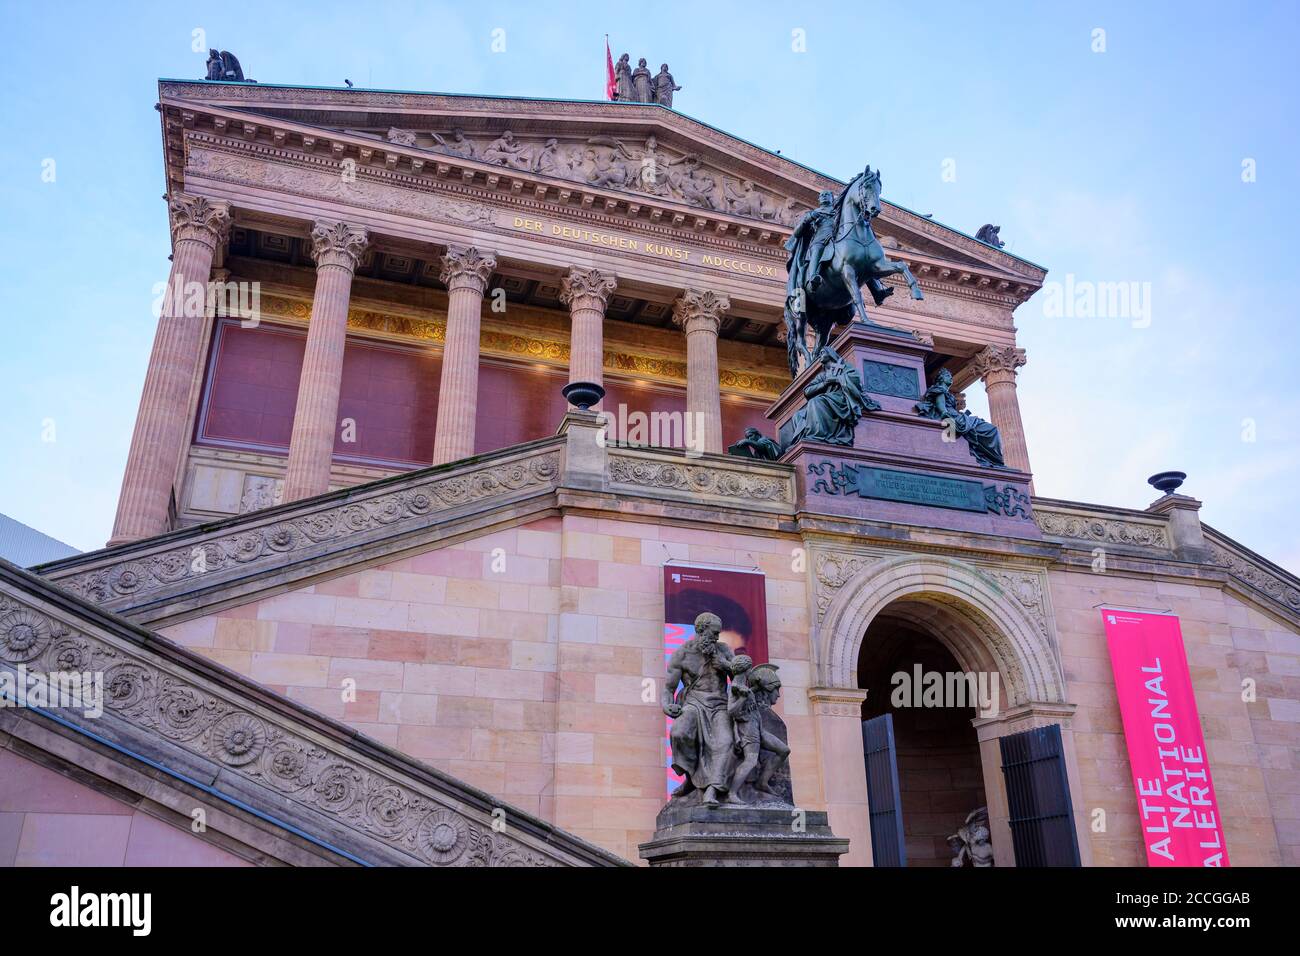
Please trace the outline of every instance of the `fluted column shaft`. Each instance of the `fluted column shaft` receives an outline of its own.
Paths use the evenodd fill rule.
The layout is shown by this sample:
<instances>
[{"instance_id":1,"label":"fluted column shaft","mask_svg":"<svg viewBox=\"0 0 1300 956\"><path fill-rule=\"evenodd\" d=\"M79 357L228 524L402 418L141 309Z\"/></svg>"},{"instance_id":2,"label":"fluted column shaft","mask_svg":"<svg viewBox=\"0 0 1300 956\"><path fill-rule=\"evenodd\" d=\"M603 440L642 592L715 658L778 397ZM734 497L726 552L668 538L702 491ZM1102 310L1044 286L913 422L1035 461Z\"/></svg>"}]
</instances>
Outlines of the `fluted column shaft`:
<instances>
[{"instance_id":1,"label":"fluted column shaft","mask_svg":"<svg viewBox=\"0 0 1300 956\"><path fill-rule=\"evenodd\" d=\"M472 247L451 246L443 259L441 278L448 288L448 309L434 445L433 464L438 465L472 456L474 452L480 346L481 311L484 292L496 262L495 256Z\"/></svg>"},{"instance_id":2,"label":"fluted column shaft","mask_svg":"<svg viewBox=\"0 0 1300 956\"><path fill-rule=\"evenodd\" d=\"M989 405L990 418L1001 434L1004 460L1008 466L1027 472L1031 472L1023 424L1018 402L1016 384L1017 369L1026 363L1025 350L1012 347L999 348L990 346L975 356L974 369L983 381Z\"/></svg>"},{"instance_id":3,"label":"fluted column shaft","mask_svg":"<svg viewBox=\"0 0 1300 956\"><path fill-rule=\"evenodd\" d=\"M687 342L687 400L688 426L696 448L707 453L722 453L721 411L717 343L722 315L730 308L727 296L707 291L687 289L674 305L673 322L685 331Z\"/></svg>"},{"instance_id":4,"label":"fluted column shaft","mask_svg":"<svg viewBox=\"0 0 1300 956\"><path fill-rule=\"evenodd\" d=\"M317 264L315 289L302 369L300 377L283 492L285 502L328 492L335 439L351 286L356 267L368 243L367 230L339 222L316 221L311 232L312 253Z\"/></svg>"},{"instance_id":5,"label":"fluted column shaft","mask_svg":"<svg viewBox=\"0 0 1300 956\"><path fill-rule=\"evenodd\" d=\"M169 505L175 476L185 451L187 410L192 384L201 360L207 296L206 290L216 252L228 237L231 220L229 203L177 193L169 204L173 242L172 265L146 374L120 495L110 546L169 531ZM204 296L190 295L194 282L203 284Z\"/></svg>"},{"instance_id":6,"label":"fluted column shaft","mask_svg":"<svg viewBox=\"0 0 1300 956\"><path fill-rule=\"evenodd\" d=\"M603 329L605 310L609 297L616 288L616 278L595 269L580 269L575 266L561 282L560 302L569 306L571 319L570 382L590 382L603 385Z\"/></svg>"}]
</instances>

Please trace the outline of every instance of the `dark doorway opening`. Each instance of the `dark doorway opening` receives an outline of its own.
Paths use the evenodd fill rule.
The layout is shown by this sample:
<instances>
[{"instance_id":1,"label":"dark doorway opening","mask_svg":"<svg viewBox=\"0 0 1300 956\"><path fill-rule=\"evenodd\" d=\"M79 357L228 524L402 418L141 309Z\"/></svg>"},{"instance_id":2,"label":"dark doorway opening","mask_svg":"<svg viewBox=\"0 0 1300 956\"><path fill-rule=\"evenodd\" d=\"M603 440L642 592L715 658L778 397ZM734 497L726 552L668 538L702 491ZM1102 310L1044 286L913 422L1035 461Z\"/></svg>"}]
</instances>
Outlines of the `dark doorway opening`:
<instances>
[{"instance_id":1,"label":"dark doorway opening","mask_svg":"<svg viewBox=\"0 0 1300 956\"><path fill-rule=\"evenodd\" d=\"M868 691L863 711L864 721L891 713L907 866L949 866L953 855L946 839L961 827L968 813L987 804L978 737L971 723L977 714L976 707L915 706L910 694L902 707L895 699L895 674L907 674L909 682L915 682L918 664L922 673L958 674L962 669L947 647L923 628L885 613L871 622L860 648L858 664L859 686Z\"/></svg>"}]
</instances>

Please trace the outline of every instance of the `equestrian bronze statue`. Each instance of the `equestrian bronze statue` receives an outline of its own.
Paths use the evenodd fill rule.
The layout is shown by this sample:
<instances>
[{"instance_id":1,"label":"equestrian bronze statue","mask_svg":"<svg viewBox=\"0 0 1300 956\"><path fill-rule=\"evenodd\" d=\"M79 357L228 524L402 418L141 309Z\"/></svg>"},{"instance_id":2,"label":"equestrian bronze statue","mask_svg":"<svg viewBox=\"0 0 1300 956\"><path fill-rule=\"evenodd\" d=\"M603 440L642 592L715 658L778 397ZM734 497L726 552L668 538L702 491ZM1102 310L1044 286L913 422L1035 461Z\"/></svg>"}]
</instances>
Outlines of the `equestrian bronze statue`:
<instances>
[{"instance_id":1,"label":"equestrian bronze statue","mask_svg":"<svg viewBox=\"0 0 1300 956\"><path fill-rule=\"evenodd\" d=\"M788 357L792 378L798 375L801 354L807 367L829 342L833 327L854 319L871 326L860 288L865 282L877 306L894 291L880 280L897 273L905 277L914 299L924 298L917 281L905 262L889 260L874 233L871 222L880 212L881 175L868 167L853 179L837 197L828 191L821 194L819 206L803 215L785 246L790 253L785 317ZM810 350L805 339L809 324L817 333L816 345Z\"/></svg>"}]
</instances>

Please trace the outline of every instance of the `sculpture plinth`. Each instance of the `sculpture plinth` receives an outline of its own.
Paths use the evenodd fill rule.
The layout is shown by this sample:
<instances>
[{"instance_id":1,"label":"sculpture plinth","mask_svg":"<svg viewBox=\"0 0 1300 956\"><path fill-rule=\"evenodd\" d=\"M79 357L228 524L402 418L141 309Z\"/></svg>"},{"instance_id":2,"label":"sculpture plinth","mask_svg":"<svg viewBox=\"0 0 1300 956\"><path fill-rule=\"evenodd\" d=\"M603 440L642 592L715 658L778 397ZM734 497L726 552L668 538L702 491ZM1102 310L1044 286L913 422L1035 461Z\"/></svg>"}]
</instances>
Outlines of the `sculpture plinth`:
<instances>
[{"instance_id":1,"label":"sculpture plinth","mask_svg":"<svg viewBox=\"0 0 1300 956\"><path fill-rule=\"evenodd\" d=\"M942 372L936 374L936 384L926 389L926 361L932 348L911 335L853 323L829 346L836 359L854 370L866 408L850 429L840 429L845 443L807 438L808 407L820 399L806 394L815 391L824 361L804 369L769 409L766 416L775 422L781 461L795 465L800 499L811 512L923 527L1036 540L1042 535L1033 518L1028 473L989 462L990 454L1000 461L997 433L986 422L946 405L951 396Z\"/></svg>"},{"instance_id":2,"label":"sculpture plinth","mask_svg":"<svg viewBox=\"0 0 1300 956\"><path fill-rule=\"evenodd\" d=\"M653 866L693 867L714 866L779 867L805 866L837 867L839 856L848 851L849 840L833 836L825 812L769 807L726 806L715 809L698 807L675 808L671 803L659 814L655 836L638 847L640 857Z\"/></svg>"}]
</instances>

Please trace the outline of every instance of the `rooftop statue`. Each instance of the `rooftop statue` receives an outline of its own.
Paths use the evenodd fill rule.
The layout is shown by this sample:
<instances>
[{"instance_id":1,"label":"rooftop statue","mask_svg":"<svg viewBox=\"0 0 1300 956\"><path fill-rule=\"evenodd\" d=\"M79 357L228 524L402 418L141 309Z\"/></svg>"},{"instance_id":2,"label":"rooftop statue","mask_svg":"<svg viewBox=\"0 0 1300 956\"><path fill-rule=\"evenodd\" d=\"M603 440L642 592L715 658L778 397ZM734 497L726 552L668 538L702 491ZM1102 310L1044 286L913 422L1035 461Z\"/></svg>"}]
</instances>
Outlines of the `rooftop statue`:
<instances>
[{"instance_id":1,"label":"rooftop statue","mask_svg":"<svg viewBox=\"0 0 1300 956\"><path fill-rule=\"evenodd\" d=\"M977 232L975 238L980 241L1000 249L1004 247L1005 243L999 239L1000 227L990 224L985 224Z\"/></svg>"},{"instance_id":2,"label":"rooftop statue","mask_svg":"<svg viewBox=\"0 0 1300 956\"><path fill-rule=\"evenodd\" d=\"M642 103L653 103L653 85L652 75L648 69L645 57L639 59L637 68L632 73L632 83L635 102Z\"/></svg>"},{"instance_id":3,"label":"rooftop statue","mask_svg":"<svg viewBox=\"0 0 1300 956\"><path fill-rule=\"evenodd\" d=\"M956 434L966 439L971 454L980 465L1005 467L1000 434L996 426L959 408L959 402L951 391L952 375L947 369L941 369L936 377L935 383L928 388L921 402L914 407L917 413L923 417L935 420L952 421Z\"/></svg>"},{"instance_id":4,"label":"rooftop statue","mask_svg":"<svg viewBox=\"0 0 1300 956\"><path fill-rule=\"evenodd\" d=\"M632 71L629 60L629 54L623 53L620 57L615 67L616 87L615 95L618 101L631 102L635 101L633 92L632 77Z\"/></svg>"},{"instance_id":5,"label":"rooftop statue","mask_svg":"<svg viewBox=\"0 0 1300 956\"><path fill-rule=\"evenodd\" d=\"M871 222L880 212L881 177L868 166L836 196L822 192L818 207L806 213L795 226L785 248L790 252L785 314L788 361L792 378L798 376L801 356L807 365L828 344L833 327L856 318L865 325L872 325L862 299L861 286L866 283L877 306L894 291L880 280L899 273L906 279L914 300L924 298L918 283L905 262L889 260L874 233ZM804 335L810 324L817 334L816 346L809 350Z\"/></svg>"},{"instance_id":6,"label":"rooftop statue","mask_svg":"<svg viewBox=\"0 0 1300 956\"><path fill-rule=\"evenodd\" d=\"M210 80L241 82L257 82L245 78L241 67L237 58L228 51L220 51L210 48L209 55L206 65L207 73L205 79Z\"/></svg>"},{"instance_id":7,"label":"rooftop statue","mask_svg":"<svg viewBox=\"0 0 1300 956\"><path fill-rule=\"evenodd\" d=\"M683 88L676 84L667 63L663 63L658 74L652 75L648 68L646 58L640 58L635 69L631 67L629 54L623 53L614 66L615 80L615 99L621 102L644 103L657 103L671 108L673 104L673 94Z\"/></svg>"},{"instance_id":8,"label":"rooftop statue","mask_svg":"<svg viewBox=\"0 0 1300 956\"><path fill-rule=\"evenodd\" d=\"M676 91L680 91L683 87L676 85L672 75L669 71L668 64L663 63L659 73L654 77L653 84L654 101L661 105L671 108L673 104L673 95Z\"/></svg>"}]
</instances>

